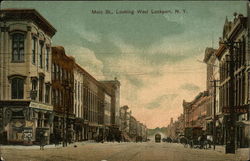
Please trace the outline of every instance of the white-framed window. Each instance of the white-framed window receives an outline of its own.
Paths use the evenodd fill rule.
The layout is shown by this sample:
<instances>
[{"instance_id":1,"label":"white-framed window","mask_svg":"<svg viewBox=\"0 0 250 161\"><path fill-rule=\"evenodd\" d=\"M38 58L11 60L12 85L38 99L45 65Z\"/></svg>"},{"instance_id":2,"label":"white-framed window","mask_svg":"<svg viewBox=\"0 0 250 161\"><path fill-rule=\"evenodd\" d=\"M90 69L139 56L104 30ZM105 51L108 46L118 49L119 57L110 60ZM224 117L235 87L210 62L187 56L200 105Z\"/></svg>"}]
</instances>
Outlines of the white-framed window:
<instances>
[{"instance_id":1,"label":"white-framed window","mask_svg":"<svg viewBox=\"0 0 250 161\"><path fill-rule=\"evenodd\" d=\"M50 50L48 46L46 49L46 56L45 61L45 65L47 72L49 69L49 54Z\"/></svg>"},{"instance_id":2,"label":"white-framed window","mask_svg":"<svg viewBox=\"0 0 250 161\"><path fill-rule=\"evenodd\" d=\"M39 67L42 68L43 68L43 49L44 43L45 42L41 41L39 43Z\"/></svg>"},{"instance_id":3,"label":"white-framed window","mask_svg":"<svg viewBox=\"0 0 250 161\"><path fill-rule=\"evenodd\" d=\"M32 63L35 64L36 64L36 46L37 40L34 36L32 39Z\"/></svg>"}]
</instances>

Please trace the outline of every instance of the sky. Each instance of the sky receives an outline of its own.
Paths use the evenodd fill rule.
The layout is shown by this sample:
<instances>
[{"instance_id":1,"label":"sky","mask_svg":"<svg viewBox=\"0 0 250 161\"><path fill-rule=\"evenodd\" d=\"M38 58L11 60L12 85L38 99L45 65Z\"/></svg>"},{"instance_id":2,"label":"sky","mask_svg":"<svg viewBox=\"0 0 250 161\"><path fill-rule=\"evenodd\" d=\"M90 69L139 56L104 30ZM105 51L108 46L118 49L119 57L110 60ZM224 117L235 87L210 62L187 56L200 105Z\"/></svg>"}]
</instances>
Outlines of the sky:
<instances>
[{"instance_id":1,"label":"sky","mask_svg":"<svg viewBox=\"0 0 250 161\"><path fill-rule=\"evenodd\" d=\"M206 47L218 48L218 40L222 35L223 26L227 15L229 20L233 20L233 12L241 13L246 16L246 2L242 1L239 2L235 1L228 2L224 1L164 1L157 2L149 1L133 1L107 2L75 1L71 2L63 1L48 1L36 2L32 1L24 2L4 1L1 8L34 8L56 28L57 32L52 39L52 45L59 45L64 46L67 54L74 56L79 64L98 80L110 80L116 77L121 83L121 92L120 101L121 105L128 105L136 119L147 125L148 128L162 127L168 125L172 116L175 120L183 111L182 104L183 100L192 101L198 94L206 89L206 64L202 63ZM168 11L164 14L151 14L151 11L161 10ZM148 14L138 14L136 10L148 10ZM93 14L91 10L103 11L103 14ZM104 14L105 10L110 10L114 14ZM121 11L127 12L122 14L116 14ZM130 13L134 10L134 14Z\"/></svg>"}]
</instances>

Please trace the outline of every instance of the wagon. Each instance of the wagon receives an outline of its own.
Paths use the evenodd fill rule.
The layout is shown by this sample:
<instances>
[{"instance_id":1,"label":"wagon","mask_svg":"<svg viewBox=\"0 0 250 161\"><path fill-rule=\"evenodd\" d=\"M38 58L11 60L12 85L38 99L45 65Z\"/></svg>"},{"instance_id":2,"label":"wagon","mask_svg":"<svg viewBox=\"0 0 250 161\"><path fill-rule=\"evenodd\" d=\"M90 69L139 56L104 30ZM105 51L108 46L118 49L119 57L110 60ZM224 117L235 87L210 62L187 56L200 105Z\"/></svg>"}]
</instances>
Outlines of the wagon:
<instances>
[{"instance_id":1,"label":"wagon","mask_svg":"<svg viewBox=\"0 0 250 161\"><path fill-rule=\"evenodd\" d=\"M184 137L186 140L186 142L184 142L185 144L184 146L190 145L188 146L192 148L197 148L202 146L201 136L203 136L203 132L202 127L187 127L189 128L185 128L184 133Z\"/></svg>"}]
</instances>

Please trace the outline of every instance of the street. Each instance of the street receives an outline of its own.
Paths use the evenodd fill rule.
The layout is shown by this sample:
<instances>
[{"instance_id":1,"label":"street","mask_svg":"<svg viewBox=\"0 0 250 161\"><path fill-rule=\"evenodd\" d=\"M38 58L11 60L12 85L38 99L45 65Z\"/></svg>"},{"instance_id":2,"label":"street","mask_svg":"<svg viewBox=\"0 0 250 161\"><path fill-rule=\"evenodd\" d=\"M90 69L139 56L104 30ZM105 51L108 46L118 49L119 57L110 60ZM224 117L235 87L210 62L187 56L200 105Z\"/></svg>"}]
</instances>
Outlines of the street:
<instances>
[{"instance_id":1,"label":"street","mask_svg":"<svg viewBox=\"0 0 250 161\"><path fill-rule=\"evenodd\" d=\"M245 161L249 158L245 158L238 154L225 154L221 152L215 151L211 149L207 150L184 148L181 144L169 143L162 142L160 143L149 142L145 143L84 143L72 144L66 148L58 147L55 148L53 145L45 146L45 150L39 150L39 146L30 146L32 147L24 146L2 146L1 149L2 156L4 157L5 161L74 161L139 161ZM74 147L75 144L78 147Z\"/></svg>"}]
</instances>

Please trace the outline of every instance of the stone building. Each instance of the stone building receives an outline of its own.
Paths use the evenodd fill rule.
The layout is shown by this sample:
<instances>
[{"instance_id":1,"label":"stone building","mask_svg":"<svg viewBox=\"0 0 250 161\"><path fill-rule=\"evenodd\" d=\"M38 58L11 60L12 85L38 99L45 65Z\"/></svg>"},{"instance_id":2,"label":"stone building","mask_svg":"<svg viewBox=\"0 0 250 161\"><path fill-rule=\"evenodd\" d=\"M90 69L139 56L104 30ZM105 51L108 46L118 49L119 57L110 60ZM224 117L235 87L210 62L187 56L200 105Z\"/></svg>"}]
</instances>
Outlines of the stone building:
<instances>
[{"instance_id":1,"label":"stone building","mask_svg":"<svg viewBox=\"0 0 250 161\"><path fill-rule=\"evenodd\" d=\"M142 141L145 141L143 142L147 141L147 129L146 125L142 124L141 127L142 125Z\"/></svg>"},{"instance_id":2,"label":"stone building","mask_svg":"<svg viewBox=\"0 0 250 161\"><path fill-rule=\"evenodd\" d=\"M124 142L125 141L129 141L131 140L129 134L130 128L129 130L130 126L130 122L131 112L128 106L126 104L124 107L123 105L120 109L120 126Z\"/></svg>"},{"instance_id":3,"label":"stone building","mask_svg":"<svg viewBox=\"0 0 250 161\"><path fill-rule=\"evenodd\" d=\"M26 143L30 144L39 142L41 134L45 135L48 144L53 130L53 107L51 103L51 39L56 32L56 29L43 17L34 9L3 9L0 11L1 17L0 26L1 30L0 35L0 118L1 116L0 126L1 142L6 143Z\"/></svg>"},{"instance_id":4,"label":"stone building","mask_svg":"<svg viewBox=\"0 0 250 161\"><path fill-rule=\"evenodd\" d=\"M103 115L104 119L103 123L104 127L104 136L106 136L110 133L111 121L111 98L110 94L107 89L108 88L105 88L104 95L104 117Z\"/></svg>"},{"instance_id":5,"label":"stone building","mask_svg":"<svg viewBox=\"0 0 250 161\"><path fill-rule=\"evenodd\" d=\"M223 142L226 143L230 136L229 131L230 128L227 127L226 121L230 113L230 109L233 109L234 113L236 113L236 132L237 136L236 138L238 147L244 147L249 146L250 136L249 137L250 130L249 117L250 83L249 60L250 62L249 49L249 25L248 18L243 16L242 14L235 14L234 18L231 22L226 18L223 29L223 34L221 38L220 37L219 47L215 55L219 58L220 72L220 105L219 105L222 110L225 119L223 123L225 127L223 131L224 136L223 138ZM232 53L234 60L230 60L230 56ZM232 79L230 75L231 71L234 74ZM230 84L231 79L233 82L233 88L231 88L231 82ZM229 102L233 100L233 103ZM233 70L230 69L232 66ZM228 43L231 42L231 44Z\"/></svg>"},{"instance_id":6,"label":"stone building","mask_svg":"<svg viewBox=\"0 0 250 161\"><path fill-rule=\"evenodd\" d=\"M208 135L214 135L213 130L217 130L215 132L216 136L215 140L219 143L223 136L222 134L222 130L223 126L222 125L223 119L222 110L219 105L219 78L220 80L219 71L219 60L216 55L216 50L212 48L206 48L203 62L207 64L207 82L206 86L208 93L209 97L207 106L206 119L207 131L206 131ZM216 129L214 129L214 120L215 118L215 125ZM215 111L215 117L214 114L214 109Z\"/></svg>"},{"instance_id":7,"label":"stone building","mask_svg":"<svg viewBox=\"0 0 250 161\"><path fill-rule=\"evenodd\" d=\"M75 116L74 128L75 134L75 141L81 141L85 139L85 136L84 136L86 129L84 126L84 101L83 97L84 91L83 87L84 77L84 72L83 72L81 67L76 63L75 62L73 70L74 72L74 84L73 82L74 92L73 90L74 100L73 109Z\"/></svg>"},{"instance_id":8,"label":"stone building","mask_svg":"<svg viewBox=\"0 0 250 161\"><path fill-rule=\"evenodd\" d=\"M131 116L129 122L129 134L130 138L134 141L136 141L137 131L137 121L135 117L133 116Z\"/></svg>"},{"instance_id":9,"label":"stone building","mask_svg":"<svg viewBox=\"0 0 250 161\"><path fill-rule=\"evenodd\" d=\"M53 136L54 142L59 141L63 141L63 143L66 143L75 140L74 137L73 124L75 116L74 101L73 103L74 97L74 71L73 73L74 65L75 63L74 58L67 56L63 47L61 46L53 46L52 49L52 66L52 101L54 114L54 118L53 123L54 121Z\"/></svg>"},{"instance_id":10,"label":"stone building","mask_svg":"<svg viewBox=\"0 0 250 161\"><path fill-rule=\"evenodd\" d=\"M100 81L101 83L105 85L105 87L109 89L109 94L111 97L111 121L110 132L114 134L117 141L121 135L120 122L120 116L119 112L120 108L120 82L119 82L116 77L114 80L108 80Z\"/></svg>"}]
</instances>

